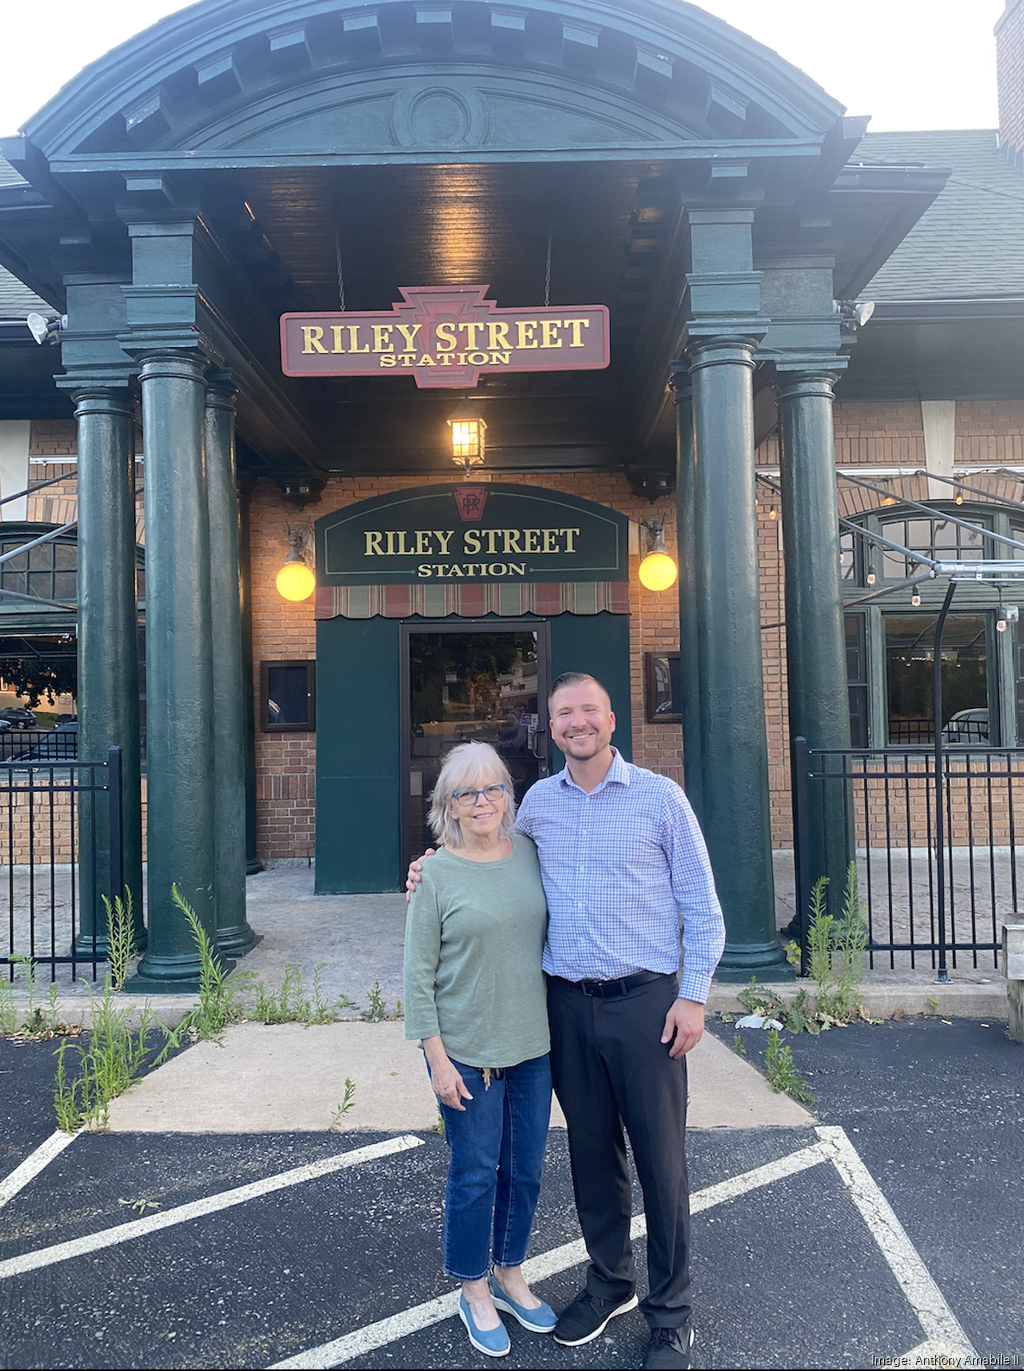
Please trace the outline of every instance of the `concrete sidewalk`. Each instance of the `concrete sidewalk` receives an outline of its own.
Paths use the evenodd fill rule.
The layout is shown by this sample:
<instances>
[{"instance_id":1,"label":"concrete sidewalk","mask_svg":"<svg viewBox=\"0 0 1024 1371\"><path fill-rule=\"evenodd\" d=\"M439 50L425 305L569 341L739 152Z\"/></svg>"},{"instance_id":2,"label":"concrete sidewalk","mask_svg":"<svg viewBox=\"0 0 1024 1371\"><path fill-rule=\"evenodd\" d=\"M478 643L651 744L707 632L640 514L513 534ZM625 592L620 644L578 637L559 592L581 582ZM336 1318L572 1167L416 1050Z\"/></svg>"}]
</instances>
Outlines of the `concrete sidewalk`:
<instances>
[{"instance_id":1,"label":"concrete sidewalk","mask_svg":"<svg viewBox=\"0 0 1024 1371\"><path fill-rule=\"evenodd\" d=\"M247 919L262 941L237 967L255 978L243 996L252 1000L256 981L272 991L280 988L288 965L299 970L305 997L311 999L318 968L321 997L331 1007L348 1000L352 1005L338 1009L341 1018L359 1019L376 984L389 1013L394 1011L402 994L402 965L406 904L403 894L325 896L314 894L314 870L306 865L272 869L247 878ZM865 1013L872 1019L888 1018L899 1011L907 1015L1007 1019L1006 983L995 971L971 969L969 954L961 954L948 984L938 985L931 967L865 970L862 990ZM88 1023L88 982L69 980L70 967L57 970L59 1018L70 1026ZM194 1001L189 995L150 996L149 1004L167 1024L174 1026ZM712 1011L740 1012L736 994L740 985L715 983L707 1007ZM762 984L772 984L785 999L795 994L798 987L793 980L772 982L759 978Z\"/></svg>"},{"instance_id":2,"label":"concrete sidewalk","mask_svg":"<svg viewBox=\"0 0 1024 1371\"><path fill-rule=\"evenodd\" d=\"M117 1132L234 1133L321 1131L328 1129L343 1097L346 1077L355 1083L354 1105L335 1125L340 1128L382 1131L430 1131L437 1125L437 1107L417 1044L405 1042L402 1022L313 1025L245 1023L228 1028L220 1042L201 1042L151 1073L111 1104L110 1129ZM707 1033L690 1055L690 1127L705 1128L809 1127L812 1116L787 1096L773 1094L760 1073ZM557 1102L553 1105L552 1128L566 1126Z\"/></svg>"}]
</instances>

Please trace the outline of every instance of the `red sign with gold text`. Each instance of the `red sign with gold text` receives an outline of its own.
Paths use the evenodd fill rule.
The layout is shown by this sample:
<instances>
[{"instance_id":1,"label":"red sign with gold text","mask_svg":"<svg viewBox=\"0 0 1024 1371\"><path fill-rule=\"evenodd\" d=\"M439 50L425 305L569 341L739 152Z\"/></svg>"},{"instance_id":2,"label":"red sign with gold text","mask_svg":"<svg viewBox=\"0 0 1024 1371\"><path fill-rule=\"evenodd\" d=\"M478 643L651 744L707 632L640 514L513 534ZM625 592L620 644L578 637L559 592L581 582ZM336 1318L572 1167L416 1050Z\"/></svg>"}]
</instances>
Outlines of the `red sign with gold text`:
<instances>
[{"instance_id":1,"label":"red sign with gold text","mask_svg":"<svg viewBox=\"0 0 1024 1371\"><path fill-rule=\"evenodd\" d=\"M418 387L475 387L480 373L601 369L609 364L609 311L604 305L503 309L484 297L488 286L400 287L403 302L386 311L283 314L281 320L282 368L288 376L414 375Z\"/></svg>"}]
</instances>

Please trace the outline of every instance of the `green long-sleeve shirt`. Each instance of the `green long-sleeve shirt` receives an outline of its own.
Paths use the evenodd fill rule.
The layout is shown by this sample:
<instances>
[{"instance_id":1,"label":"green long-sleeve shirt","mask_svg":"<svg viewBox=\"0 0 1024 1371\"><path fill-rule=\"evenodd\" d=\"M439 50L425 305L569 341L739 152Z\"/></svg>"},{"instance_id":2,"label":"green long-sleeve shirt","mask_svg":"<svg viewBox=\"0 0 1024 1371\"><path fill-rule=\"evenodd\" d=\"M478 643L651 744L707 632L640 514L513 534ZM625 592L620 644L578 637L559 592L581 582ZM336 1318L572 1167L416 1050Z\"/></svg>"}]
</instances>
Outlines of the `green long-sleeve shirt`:
<instances>
[{"instance_id":1,"label":"green long-sleeve shirt","mask_svg":"<svg viewBox=\"0 0 1024 1371\"><path fill-rule=\"evenodd\" d=\"M449 1057L476 1067L507 1067L543 1055L550 1049L541 959L546 929L546 904L535 846L530 839L515 833L510 857L488 863L474 862L446 848L424 862L421 882L410 903L406 929L404 979L405 1037L411 1040L440 1036Z\"/></svg>"}]
</instances>

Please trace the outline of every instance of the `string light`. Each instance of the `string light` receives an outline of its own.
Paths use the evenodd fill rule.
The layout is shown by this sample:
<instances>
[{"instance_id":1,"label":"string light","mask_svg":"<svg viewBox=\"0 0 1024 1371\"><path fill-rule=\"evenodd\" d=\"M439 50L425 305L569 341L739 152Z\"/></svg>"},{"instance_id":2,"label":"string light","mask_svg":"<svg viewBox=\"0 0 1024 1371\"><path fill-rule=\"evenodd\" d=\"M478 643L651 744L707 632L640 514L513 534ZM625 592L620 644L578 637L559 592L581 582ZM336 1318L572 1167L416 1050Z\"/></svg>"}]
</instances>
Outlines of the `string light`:
<instances>
[{"instance_id":1,"label":"string light","mask_svg":"<svg viewBox=\"0 0 1024 1371\"><path fill-rule=\"evenodd\" d=\"M919 607L921 603L921 597L919 589L915 586L912 593L911 602L914 607Z\"/></svg>"},{"instance_id":2,"label":"string light","mask_svg":"<svg viewBox=\"0 0 1024 1371\"><path fill-rule=\"evenodd\" d=\"M874 565L872 563L868 568L866 579L866 583L870 586L874 585L876 581L876 573Z\"/></svg>"}]
</instances>

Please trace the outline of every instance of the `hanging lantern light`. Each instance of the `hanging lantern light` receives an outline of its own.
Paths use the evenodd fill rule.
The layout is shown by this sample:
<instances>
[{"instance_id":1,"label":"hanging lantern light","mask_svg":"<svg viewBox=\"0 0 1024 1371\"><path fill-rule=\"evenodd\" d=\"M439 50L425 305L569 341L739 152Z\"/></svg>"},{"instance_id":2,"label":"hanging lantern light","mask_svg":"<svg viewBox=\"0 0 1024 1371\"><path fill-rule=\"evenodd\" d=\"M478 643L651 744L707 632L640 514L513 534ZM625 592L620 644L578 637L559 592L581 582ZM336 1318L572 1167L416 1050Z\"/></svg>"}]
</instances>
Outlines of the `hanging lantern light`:
<instances>
[{"instance_id":1,"label":"hanging lantern light","mask_svg":"<svg viewBox=\"0 0 1024 1371\"><path fill-rule=\"evenodd\" d=\"M662 591L671 587L677 581L678 571L676 563L667 550L664 539L664 520L652 517L642 522L648 544L648 552L640 564L638 571L640 582L648 589L654 591Z\"/></svg>"},{"instance_id":2,"label":"hanging lantern light","mask_svg":"<svg viewBox=\"0 0 1024 1371\"><path fill-rule=\"evenodd\" d=\"M487 426L478 409L472 402L463 401L446 421L451 428L452 442L452 460L457 465L462 465L468 477L473 468L482 465L485 459L485 436Z\"/></svg>"},{"instance_id":3,"label":"hanging lantern light","mask_svg":"<svg viewBox=\"0 0 1024 1371\"><path fill-rule=\"evenodd\" d=\"M308 524L300 524L294 529L288 529L289 548L284 563L276 576L276 588L283 598L293 602L299 602L308 598L315 590L315 576L309 564L313 559L311 531Z\"/></svg>"}]
</instances>

